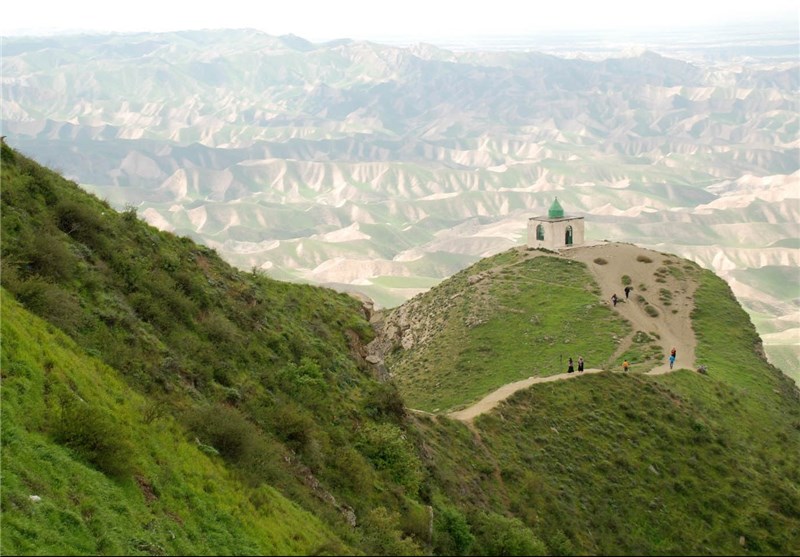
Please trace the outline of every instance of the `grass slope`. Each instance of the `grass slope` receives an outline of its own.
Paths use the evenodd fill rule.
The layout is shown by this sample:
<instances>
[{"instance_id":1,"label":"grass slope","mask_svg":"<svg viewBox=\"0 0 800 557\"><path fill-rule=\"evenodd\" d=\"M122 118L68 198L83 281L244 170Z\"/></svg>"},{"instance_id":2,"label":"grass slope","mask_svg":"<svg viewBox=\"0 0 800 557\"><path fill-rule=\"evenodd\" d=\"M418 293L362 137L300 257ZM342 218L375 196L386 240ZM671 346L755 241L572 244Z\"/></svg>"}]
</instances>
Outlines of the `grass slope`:
<instances>
[{"instance_id":1,"label":"grass slope","mask_svg":"<svg viewBox=\"0 0 800 557\"><path fill-rule=\"evenodd\" d=\"M698 332L698 360L708 364L708 376L686 371L657 376L605 373L539 385L513 395L495 411L477 418L472 428L441 418L417 418L430 450L430 464L437 482L450 497L470 507L470 518L488 508L509 513L523 523L555 554L691 554L695 555L796 554L800 551L800 394L793 382L764 360L756 331L725 282L706 270L700 276L691 326Z\"/></svg>"},{"instance_id":2,"label":"grass slope","mask_svg":"<svg viewBox=\"0 0 800 557\"><path fill-rule=\"evenodd\" d=\"M67 334L84 352L118 372L132 393L139 393L153 406L152 413L173 418L193 439L219 455L215 460L246 491L270 493L272 488L314 515L356 552L419 551L418 545L430 542L420 489L423 473L414 445L408 440L404 406L393 386L378 382L360 352L373 333L357 300L329 289L278 282L257 273L243 273L229 266L212 250L146 225L132 209L119 214L105 203L2 144L2 284L24 307ZM227 530L226 524L241 513L227 513L228 507L218 506L219 525L206 528ZM106 470L99 470L129 483L138 469ZM77 419L61 432L65 443L83 431ZM215 489L196 477L187 489ZM310 532L307 548L326 534ZM305 520L297 532L315 528L315 521ZM129 456L104 459L110 462L128 462ZM100 456L116 447L99 447ZM240 551L262 551L258 545ZM34 542L25 549L38 552ZM113 400L129 396L108 395Z\"/></svg>"},{"instance_id":3,"label":"grass slope","mask_svg":"<svg viewBox=\"0 0 800 557\"><path fill-rule=\"evenodd\" d=\"M254 554L271 555L308 554L326 546L345 548L319 519L296 506L269 486L245 490L216 458L208 456L186 431L170 417L156 412L153 403L130 389L113 369L82 353L80 348L63 334L19 306L7 292L2 292L2 511L2 554Z\"/></svg>"}]
</instances>

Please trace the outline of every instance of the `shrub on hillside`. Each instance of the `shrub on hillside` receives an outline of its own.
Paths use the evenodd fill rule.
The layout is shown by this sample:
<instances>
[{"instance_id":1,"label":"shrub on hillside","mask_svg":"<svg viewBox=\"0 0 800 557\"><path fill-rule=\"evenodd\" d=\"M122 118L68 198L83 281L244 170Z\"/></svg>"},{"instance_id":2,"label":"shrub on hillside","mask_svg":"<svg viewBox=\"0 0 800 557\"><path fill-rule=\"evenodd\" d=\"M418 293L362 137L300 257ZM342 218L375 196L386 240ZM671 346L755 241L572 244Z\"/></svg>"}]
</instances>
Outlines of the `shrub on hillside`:
<instances>
[{"instance_id":1,"label":"shrub on hillside","mask_svg":"<svg viewBox=\"0 0 800 557\"><path fill-rule=\"evenodd\" d=\"M599 257L594 259L594 263L598 265L605 265L609 262L605 259Z\"/></svg>"},{"instance_id":2,"label":"shrub on hillside","mask_svg":"<svg viewBox=\"0 0 800 557\"><path fill-rule=\"evenodd\" d=\"M367 394L365 402L365 412L372 417L377 419L386 418L400 423L406 416L406 409L404 401L399 391L394 383L386 382L375 382L371 387Z\"/></svg>"},{"instance_id":3,"label":"shrub on hillside","mask_svg":"<svg viewBox=\"0 0 800 557\"><path fill-rule=\"evenodd\" d=\"M643 255L638 255L636 259L637 261L645 263L652 263L652 259L650 257Z\"/></svg>"},{"instance_id":4,"label":"shrub on hillside","mask_svg":"<svg viewBox=\"0 0 800 557\"><path fill-rule=\"evenodd\" d=\"M407 488L409 493L417 493L424 475L420 462L412 445L407 439L402 429L392 424L368 424L363 427L357 447L373 465L378 470L383 470L388 472L393 481Z\"/></svg>"},{"instance_id":5,"label":"shrub on hillside","mask_svg":"<svg viewBox=\"0 0 800 557\"><path fill-rule=\"evenodd\" d=\"M124 478L132 473L132 461L134 450L125 428L110 415L78 399L70 399L63 403L53 433L56 442L73 450L89 463L108 476L118 479Z\"/></svg>"},{"instance_id":6,"label":"shrub on hillside","mask_svg":"<svg viewBox=\"0 0 800 557\"><path fill-rule=\"evenodd\" d=\"M202 442L213 447L224 457L229 460L238 461L254 450L257 443L258 430L239 411L232 407L220 404L215 404L194 409L188 414L187 419L190 428Z\"/></svg>"},{"instance_id":7,"label":"shrub on hillside","mask_svg":"<svg viewBox=\"0 0 800 557\"><path fill-rule=\"evenodd\" d=\"M382 507L372 509L365 519L361 527L363 535L363 546L367 555L422 555L423 553L417 544L409 537L404 537L399 526L399 514Z\"/></svg>"},{"instance_id":8,"label":"shrub on hillside","mask_svg":"<svg viewBox=\"0 0 800 557\"><path fill-rule=\"evenodd\" d=\"M436 555L470 555L476 537L472 534L469 524L464 516L457 508L450 506L443 506L435 508L434 521L434 538L433 543Z\"/></svg>"},{"instance_id":9,"label":"shrub on hillside","mask_svg":"<svg viewBox=\"0 0 800 557\"><path fill-rule=\"evenodd\" d=\"M67 281L72 278L77 261L64 242L52 234L44 232L34 236L27 255L31 271L39 275L52 278L57 281Z\"/></svg>"},{"instance_id":10,"label":"shrub on hillside","mask_svg":"<svg viewBox=\"0 0 800 557\"><path fill-rule=\"evenodd\" d=\"M190 429L196 436L198 444L211 446L226 460L236 465L250 483L256 485L266 481L273 481L282 475L279 464L280 450L278 445L264 436L257 426L251 422L235 408L222 404L213 404L193 409L187 413L186 420Z\"/></svg>"},{"instance_id":11,"label":"shrub on hillside","mask_svg":"<svg viewBox=\"0 0 800 557\"><path fill-rule=\"evenodd\" d=\"M95 208L71 199L66 199L59 202L56 206L56 223L59 229L74 238L93 247L104 247L107 228L100 215Z\"/></svg>"},{"instance_id":12,"label":"shrub on hillside","mask_svg":"<svg viewBox=\"0 0 800 557\"><path fill-rule=\"evenodd\" d=\"M481 512L475 520L476 531L478 542L475 554L486 555L547 555L548 551L544 543L535 536L519 519L506 517L493 512Z\"/></svg>"},{"instance_id":13,"label":"shrub on hillside","mask_svg":"<svg viewBox=\"0 0 800 557\"><path fill-rule=\"evenodd\" d=\"M49 321L66 332L73 333L78 329L82 321L82 311L79 303L74 296L57 285L37 277L28 280L18 282L14 293L27 309Z\"/></svg>"}]
</instances>

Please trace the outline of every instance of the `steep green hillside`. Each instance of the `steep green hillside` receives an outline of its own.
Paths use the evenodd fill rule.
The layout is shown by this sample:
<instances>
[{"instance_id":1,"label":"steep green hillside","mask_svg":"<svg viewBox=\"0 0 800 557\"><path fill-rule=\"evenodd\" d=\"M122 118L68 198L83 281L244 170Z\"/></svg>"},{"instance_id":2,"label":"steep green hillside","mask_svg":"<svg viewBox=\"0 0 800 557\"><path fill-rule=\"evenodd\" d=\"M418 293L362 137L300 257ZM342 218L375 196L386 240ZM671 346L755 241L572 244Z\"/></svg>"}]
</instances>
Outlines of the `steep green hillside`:
<instances>
[{"instance_id":1,"label":"steep green hillside","mask_svg":"<svg viewBox=\"0 0 800 557\"><path fill-rule=\"evenodd\" d=\"M20 307L7 292L2 291L2 554L35 554L257 554L272 555L307 554L327 548L347 549L318 518L299 508L266 484L245 491L218 460L207 454L212 448L196 441L154 402L131 390L112 368L83 353L79 346L51 326Z\"/></svg>"},{"instance_id":2,"label":"steep green hillside","mask_svg":"<svg viewBox=\"0 0 800 557\"><path fill-rule=\"evenodd\" d=\"M294 545L274 545L272 552L301 552L330 537L328 528L357 551L384 553L391 550L391 541L411 552L428 540L427 517L419 493L423 472L409 435L402 402L391 385L377 382L359 352L372 335L359 301L331 290L274 281L256 273L240 273L221 260L214 251L145 225L132 210L121 213L3 144L2 149L2 285L28 309L72 337L81 352L120 373L131 395L120 394L122 387L85 378L81 382L97 384L92 404L98 404L98 427L136 428L127 435L131 442L147 436L139 418L123 419L134 411L127 405L106 419L126 398L137 407L135 392L147 397L145 416L174 418L173 435L147 441L172 447L187 438L217 455L212 460L238 483L239 498L260 497L267 504L278 491L328 526L315 530L314 521L305 520ZM155 487L161 481L138 466L141 450L132 455L88 457L86 463L135 493L134 476ZM77 418L64 423L60 435L48 431L56 418L49 414L41 432L34 426L32 432L68 447L74 436L88 435ZM263 552L270 545L226 545L185 546L188 553ZM35 389L18 403L6 402L12 391L3 388L4 409L9 411L9 423L26 426L21 415L36 396ZM215 525L200 521L197 530L225 529L236 501L216 506L210 501L209 516L228 516ZM53 493L62 480L44 471L31 492ZM3 507L4 526L17 520L16 514L30 511L29 507ZM209 482L187 481L186 490L216 490ZM101 529L81 547L105 547ZM30 545L14 546L20 551L39 552L37 536L31 533ZM16 359L31 357L10 352L4 374L16 369ZM19 312L9 312L2 320L17 329ZM37 405L57 412L57 399L44 399ZM30 472L40 475L27 441ZM98 475L95 481L109 492L114 486ZM82 389L71 387L62 390L84 397ZM163 545L168 553L183 553L175 546ZM127 445L89 450L127 450ZM24 373L33 375L36 364L31 362ZM109 461L123 467L104 470ZM257 514L242 521L264 521Z\"/></svg>"}]
</instances>

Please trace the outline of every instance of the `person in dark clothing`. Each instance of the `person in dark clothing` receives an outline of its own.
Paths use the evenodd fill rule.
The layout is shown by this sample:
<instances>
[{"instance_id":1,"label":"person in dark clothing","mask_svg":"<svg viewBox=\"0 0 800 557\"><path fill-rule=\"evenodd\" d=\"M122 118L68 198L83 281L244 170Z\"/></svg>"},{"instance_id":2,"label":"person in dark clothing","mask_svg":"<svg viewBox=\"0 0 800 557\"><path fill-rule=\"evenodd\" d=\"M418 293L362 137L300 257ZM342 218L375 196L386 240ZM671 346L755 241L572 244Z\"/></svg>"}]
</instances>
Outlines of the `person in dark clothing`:
<instances>
[{"instance_id":1,"label":"person in dark clothing","mask_svg":"<svg viewBox=\"0 0 800 557\"><path fill-rule=\"evenodd\" d=\"M568 368L567 373L572 373L574 372L574 368L573 359L570 357L568 360Z\"/></svg>"},{"instance_id":2,"label":"person in dark clothing","mask_svg":"<svg viewBox=\"0 0 800 557\"><path fill-rule=\"evenodd\" d=\"M581 355L578 360L578 372L583 372L584 370L584 360Z\"/></svg>"},{"instance_id":3,"label":"person in dark clothing","mask_svg":"<svg viewBox=\"0 0 800 557\"><path fill-rule=\"evenodd\" d=\"M629 297L629 293L633 290L633 287L631 286L626 286L624 290L625 292L626 299L630 298Z\"/></svg>"},{"instance_id":4,"label":"person in dark clothing","mask_svg":"<svg viewBox=\"0 0 800 557\"><path fill-rule=\"evenodd\" d=\"M614 293L611 298L614 307L615 306L616 306L618 299L616 294Z\"/></svg>"}]
</instances>

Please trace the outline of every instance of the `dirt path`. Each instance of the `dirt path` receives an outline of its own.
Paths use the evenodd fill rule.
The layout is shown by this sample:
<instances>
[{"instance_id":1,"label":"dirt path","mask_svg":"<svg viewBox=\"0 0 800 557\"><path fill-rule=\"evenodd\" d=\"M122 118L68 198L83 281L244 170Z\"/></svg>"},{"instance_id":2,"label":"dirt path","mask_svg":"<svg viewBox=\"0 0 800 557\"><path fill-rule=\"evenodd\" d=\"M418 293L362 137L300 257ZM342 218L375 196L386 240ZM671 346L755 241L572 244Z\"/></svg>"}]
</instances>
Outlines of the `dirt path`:
<instances>
[{"instance_id":1,"label":"dirt path","mask_svg":"<svg viewBox=\"0 0 800 557\"><path fill-rule=\"evenodd\" d=\"M694 369L696 340L691 324L695 281L680 280L670 273L659 272L665 265L666 260L680 262L678 258L629 244L605 243L600 245L578 247L562 252L562 256L581 261L587 265L601 289L603 297L610 305L612 294L616 293L622 301L612 308L632 324L632 333L622 341L613 358L612 367L617 368L616 359L629 347L636 332L641 331L656 337L664 355L664 362L646 372L652 375L670 373L668 358L671 347L677 348L677 357L674 369ZM601 372L601 369L589 369L582 373L566 373L544 377L532 377L504 385L468 408L447 414L452 418L469 422L479 415L489 411L514 393L535 384L576 378L588 374ZM644 304L637 302L638 296L643 296L659 313L654 318L646 312ZM622 282L623 275L629 276L634 289L626 301ZM661 294L662 289L671 294L667 300ZM604 265L597 264L594 260L604 260Z\"/></svg>"},{"instance_id":2,"label":"dirt path","mask_svg":"<svg viewBox=\"0 0 800 557\"><path fill-rule=\"evenodd\" d=\"M526 388L534 384L570 379L579 376L604 371L600 369L588 369L581 373L577 372L560 374L543 377L531 377L518 381L506 384L488 395L475 404L465 409L447 414L452 418L464 421L470 421L479 415L491 410L504 400L516 392Z\"/></svg>"}]
</instances>

